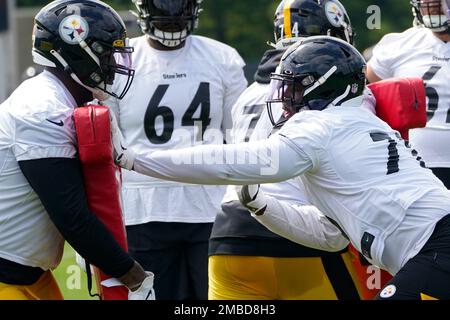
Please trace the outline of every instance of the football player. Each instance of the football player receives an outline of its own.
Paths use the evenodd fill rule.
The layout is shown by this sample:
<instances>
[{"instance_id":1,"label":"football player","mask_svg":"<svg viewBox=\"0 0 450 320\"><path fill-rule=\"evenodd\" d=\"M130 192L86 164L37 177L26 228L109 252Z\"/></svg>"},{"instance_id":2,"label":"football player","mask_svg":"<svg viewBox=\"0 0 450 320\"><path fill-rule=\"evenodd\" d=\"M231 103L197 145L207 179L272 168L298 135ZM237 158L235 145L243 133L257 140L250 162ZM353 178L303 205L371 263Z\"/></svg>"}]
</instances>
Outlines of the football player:
<instances>
[{"instance_id":1,"label":"football player","mask_svg":"<svg viewBox=\"0 0 450 320\"><path fill-rule=\"evenodd\" d=\"M65 240L84 257L106 273L121 280L130 290L129 299L146 299L152 296L153 273L147 274L139 264L119 246L107 229L88 209L79 162L77 158L77 140L72 116L75 108L97 97L109 94L122 98L128 90L127 85L118 91L112 91L108 88L119 75L131 82L134 72L127 63L132 51L127 42L125 25L117 13L109 6L99 1L57 0L47 5L36 15L33 33L33 58L36 63L46 67L44 72L22 83L0 107L0 299L28 300L41 299L62 299L59 288L50 271L58 265L61 259Z\"/></svg>"},{"instance_id":2,"label":"football player","mask_svg":"<svg viewBox=\"0 0 450 320\"><path fill-rule=\"evenodd\" d=\"M300 246L268 230L249 215L247 210L239 201L234 186L229 186L222 204L222 211L217 215L210 238L209 256L209 299L216 300L230 299L234 300L241 299L251 300L268 299L358 299L358 293L344 261L350 266L349 253L335 254ZM285 50L292 44L301 38L322 34L335 36L352 43L353 33L350 20L343 6L337 1L297 0L283 0L277 7L274 20L275 48L265 53L255 75L255 82L244 91L232 109L233 121L232 143L265 139L271 133L273 126L269 119L265 103L270 81L270 74L274 72ZM266 193L279 199L290 200L294 204L307 204L303 189L296 179L289 182L263 185L262 188Z\"/></svg>"},{"instance_id":3,"label":"football player","mask_svg":"<svg viewBox=\"0 0 450 320\"><path fill-rule=\"evenodd\" d=\"M103 103L114 109L127 143L146 153L161 150L192 146L196 144L223 143L225 130L231 128L231 108L240 94L248 86L243 71L244 62L235 49L214 40L192 34L198 22L201 0L179 0L169 1L145 0L134 2L137 9L138 22L144 35L129 41L135 49L133 56L133 65L136 70L135 80L126 97L122 100L110 99ZM216 214L220 211L220 203L226 189L222 186L198 186L169 182L144 176L134 172L126 172L123 177L123 189L124 211L130 253L147 269L156 273L155 289L158 293L158 299L207 299L208 277L208 241Z\"/></svg>"},{"instance_id":4,"label":"football player","mask_svg":"<svg viewBox=\"0 0 450 320\"><path fill-rule=\"evenodd\" d=\"M399 134L368 110L362 107L366 63L361 54L349 44L333 37L315 36L300 41L288 49L282 58L278 72L272 76L269 110L282 104L284 117L290 118L279 131L265 140L221 146L199 146L192 148L154 152L150 154L134 153L132 149L125 150L120 146L118 128L114 130L115 149L121 166L155 177L191 183L232 184L250 184L276 182L300 176L305 187L307 199L323 213L322 217L307 206L293 208L292 204L277 200L259 191L259 186L247 186L239 190L242 201L259 221L277 233L298 243L322 250L333 251L343 249L349 242L372 263L390 272L394 277L378 295L378 299L420 299L425 296L443 299L450 299L450 194L441 181L429 169L424 168Z\"/></svg>"},{"instance_id":5,"label":"football player","mask_svg":"<svg viewBox=\"0 0 450 320\"><path fill-rule=\"evenodd\" d=\"M373 82L393 77L422 77L426 85L427 103L427 112L428 120L425 128L414 129L409 131L409 138L412 145L423 157L427 166L441 179L448 188L450 187L450 147L447 142L450 138L450 92L449 88L450 74L450 25L449 0L412 0L411 2L417 26L400 33L386 35L373 50L373 56L368 65L368 81Z\"/></svg>"}]
</instances>

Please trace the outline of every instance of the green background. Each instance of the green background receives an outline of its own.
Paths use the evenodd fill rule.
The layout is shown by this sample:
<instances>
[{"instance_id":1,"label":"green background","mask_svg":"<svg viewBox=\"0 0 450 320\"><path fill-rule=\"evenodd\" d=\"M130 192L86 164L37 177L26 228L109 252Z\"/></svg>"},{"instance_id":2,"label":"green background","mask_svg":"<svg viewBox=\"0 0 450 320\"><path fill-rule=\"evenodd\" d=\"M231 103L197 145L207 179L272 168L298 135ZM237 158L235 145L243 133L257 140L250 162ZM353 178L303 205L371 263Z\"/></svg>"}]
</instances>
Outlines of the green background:
<instances>
[{"instance_id":1,"label":"green background","mask_svg":"<svg viewBox=\"0 0 450 320\"><path fill-rule=\"evenodd\" d=\"M273 41L273 32L272 21L274 13L279 1L267 0L203 0L203 6L204 10L200 17L200 22L197 34L208 36L228 44L236 48L246 61L258 60L267 48L266 41ZM356 43L357 48L362 50L376 43L386 33L402 31L412 25L412 15L409 0L341 0L349 14L357 34ZM377 5L381 10L381 28L377 30L367 30L367 21L371 15L367 13L367 8L372 5ZM105 2L118 10L135 9L131 0L111 0ZM18 6L41 6L50 2L38 0L17 0Z\"/></svg>"}]
</instances>

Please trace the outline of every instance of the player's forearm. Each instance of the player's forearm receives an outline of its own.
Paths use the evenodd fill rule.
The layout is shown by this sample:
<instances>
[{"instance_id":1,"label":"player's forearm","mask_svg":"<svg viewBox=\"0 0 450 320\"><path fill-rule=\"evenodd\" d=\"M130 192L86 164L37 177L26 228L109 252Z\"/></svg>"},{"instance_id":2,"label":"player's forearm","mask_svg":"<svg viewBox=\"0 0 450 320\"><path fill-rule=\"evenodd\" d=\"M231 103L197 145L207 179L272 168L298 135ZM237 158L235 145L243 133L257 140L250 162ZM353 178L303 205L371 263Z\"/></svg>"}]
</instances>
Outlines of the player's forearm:
<instances>
[{"instance_id":1,"label":"player's forearm","mask_svg":"<svg viewBox=\"0 0 450 320\"><path fill-rule=\"evenodd\" d=\"M213 164L188 162L184 163L180 163L175 159L179 159L180 152L176 151L165 151L139 155L135 158L134 166L134 170L142 174L151 176L156 178L186 183L212 185L245 184L248 180L253 181L264 181L261 176L260 171L260 167L256 165L251 166L222 164L218 163ZM200 154L195 151L185 153L183 149L182 154L190 156ZM276 177L271 177L271 179L276 179Z\"/></svg>"},{"instance_id":2,"label":"player's forearm","mask_svg":"<svg viewBox=\"0 0 450 320\"><path fill-rule=\"evenodd\" d=\"M138 154L134 161L134 170L142 174L151 176L156 178L187 183L217 185L266 183L283 181L299 175L310 167L310 162L297 161L298 157L294 151L285 145L281 145L275 138L254 143L246 143L226 145L208 145L191 148L163 151L157 151L150 154Z\"/></svg>"},{"instance_id":3,"label":"player's forearm","mask_svg":"<svg viewBox=\"0 0 450 320\"><path fill-rule=\"evenodd\" d=\"M271 231L292 241L302 245L321 250L330 251L337 251L341 250L347 246L349 242L342 234L337 227L331 224L328 220L316 207L309 205L304 205L290 201L279 200L266 195L267 206L263 214L258 216L253 214L252 216Z\"/></svg>"}]
</instances>

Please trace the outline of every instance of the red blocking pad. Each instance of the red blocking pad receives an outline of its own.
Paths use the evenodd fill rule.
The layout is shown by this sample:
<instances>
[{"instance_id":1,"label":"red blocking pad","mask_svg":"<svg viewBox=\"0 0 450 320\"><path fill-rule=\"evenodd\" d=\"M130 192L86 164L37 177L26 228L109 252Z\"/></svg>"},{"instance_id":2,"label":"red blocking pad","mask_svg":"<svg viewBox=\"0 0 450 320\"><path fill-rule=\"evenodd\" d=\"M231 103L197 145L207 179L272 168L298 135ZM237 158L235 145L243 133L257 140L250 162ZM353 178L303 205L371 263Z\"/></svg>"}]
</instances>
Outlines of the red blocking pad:
<instances>
[{"instance_id":1,"label":"red blocking pad","mask_svg":"<svg viewBox=\"0 0 450 320\"><path fill-rule=\"evenodd\" d=\"M111 140L109 112L108 107L100 106L91 105L75 109L74 117L77 136L79 157L81 162L85 188L87 195L89 208L100 220L108 229L122 248L128 251L125 228L122 215L121 198L120 192L121 186L121 172L119 167L114 164L113 157L113 148ZM96 268L94 272L100 294L104 300L128 300L128 289L124 286L106 287L99 284L103 281L112 278Z\"/></svg>"},{"instance_id":2,"label":"red blocking pad","mask_svg":"<svg viewBox=\"0 0 450 320\"><path fill-rule=\"evenodd\" d=\"M400 132L403 138L408 140L408 129L425 127L427 121L426 106L426 95L424 83L421 78L393 78L370 84L368 86L372 91L376 99L376 112L377 116L390 125L394 129Z\"/></svg>"}]
</instances>

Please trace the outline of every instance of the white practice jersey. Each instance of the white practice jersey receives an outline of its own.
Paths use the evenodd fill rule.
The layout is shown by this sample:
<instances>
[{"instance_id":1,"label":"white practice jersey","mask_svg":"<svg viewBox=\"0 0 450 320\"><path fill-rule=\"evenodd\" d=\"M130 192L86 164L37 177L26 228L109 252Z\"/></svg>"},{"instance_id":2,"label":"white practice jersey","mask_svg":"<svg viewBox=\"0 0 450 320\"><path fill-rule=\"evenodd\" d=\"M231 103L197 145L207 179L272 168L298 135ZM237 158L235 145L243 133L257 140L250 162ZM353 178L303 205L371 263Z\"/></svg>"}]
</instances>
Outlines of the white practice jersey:
<instances>
[{"instance_id":1,"label":"white practice jersey","mask_svg":"<svg viewBox=\"0 0 450 320\"><path fill-rule=\"evenodd\" d=\"M126 96L121 101L109 100L104 103L110 106L118 116L120 126L127 144L139 152L148 153L158 150L174 149L200 144L223 143L225 129L232 129L231 108L247 85L243 72L244 62L235 49L214 40L198 36L188 36L184 48L173 51L159 51L150 47L145 36L130 40L135 49L133 56L133 66L136 71L134 82ZM173 222L213 222L220 209L220 204L225 192L224 186L197 186L170 182L152 178L133 172L125 172L123 176L123 194L125 221L127 225L141 224L152 221Z\"/></svg>"},{"instance_id":2,"label":"white practice jersey","mask_svg":"<svg viewBox=\"0 0 450 320\"><path fill-rule=\"evenodd\" d=\"M450 43L446 43L437 38L429 29L421 27L414 27L402 33L386 35L373 50L373 58L369 61L369 65L378 77L384 79L394 77L418 77L423 79L426 85L427 105L428 122L426 127L410 130L410 141L412 145L424 159L428 167L450 167L450 122Z\"/></svg>"},{"instance_id":3,"label":"white practice jersey","mask_svg":"<svg viewBox=\"0 0 450 320\"><path fill-rule=\"evenodd\" d=\"M248 184L283 181L300 175L305 187L307 199L329 218L337 223L355 247L363 253L373 264L383 268L394 274L411 258L418 253L430 236L437 221L450 212L450 193L429 169L423 168L401 138L399 134L365 108L361 108L362 96L348 101L339 107L331 107L323 111L304 111L293 116L278 133L265 140L222 146L200 146L188 149L163 151L137 155L134 165L136 171L161 178L192 183L235 184Z\"/></svg>"},{"instance_id":4,"label":"white practice jersey","mask_svg":"<svg viewBox=\"0 0 450 320\"><path fill-rule=\"evenodd\" d=\"M75 100L60 81L51 73L44 71L43 73L22 83L4 103L0 105L0 257L21 264L34 267L39 267L45 270L56 267L62 257L64 240L50 219L38 196L33 190L19 168L18 161L46 158L76 158L76 134L72 117L73 111L76 105Z\"/></svg>"},{"instance_id":5,"label":"white practice jersey","mask_svg":"<svg viewBox=\"0 0 450 320\"><path fill-rule=\"evenodd\" d=\"M355 247L361 252L374 264L394 274L411 258L417 254L431 235L437 221L450 212L450 194L439 179L434 176L430 170L422 167L398 133L370 112L362 108L348 106L331 108L323 111L314 111L296 114L280 131L281 138L297 152L300 158L307 160L309 167L301 177L306 189L308 198L316 207L339 225Z\"/></svg>"}]
</instances>

